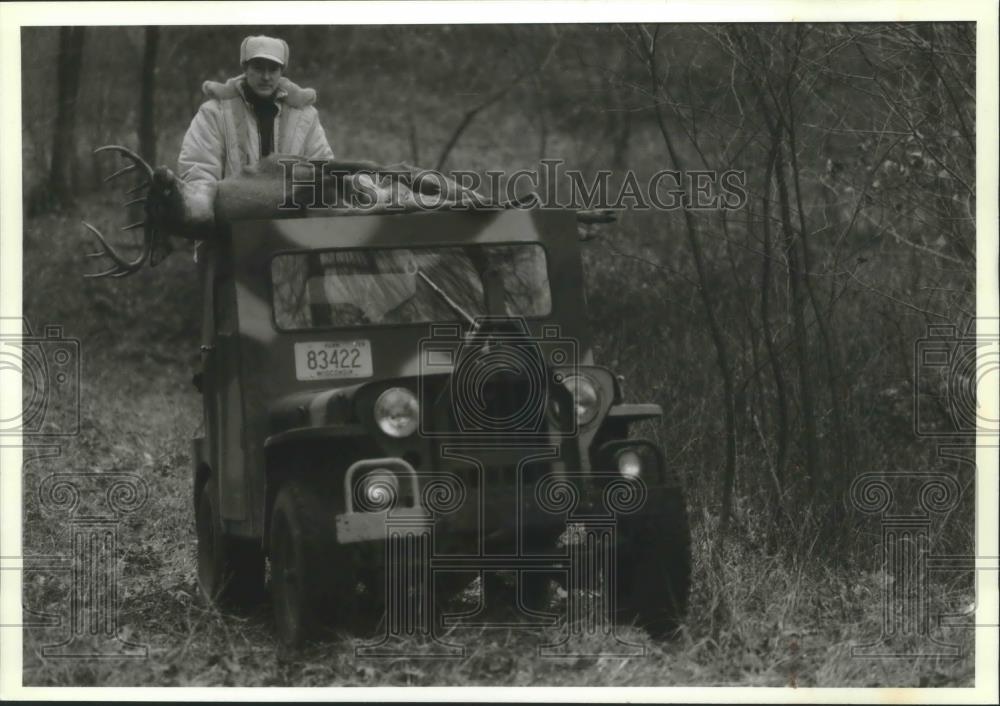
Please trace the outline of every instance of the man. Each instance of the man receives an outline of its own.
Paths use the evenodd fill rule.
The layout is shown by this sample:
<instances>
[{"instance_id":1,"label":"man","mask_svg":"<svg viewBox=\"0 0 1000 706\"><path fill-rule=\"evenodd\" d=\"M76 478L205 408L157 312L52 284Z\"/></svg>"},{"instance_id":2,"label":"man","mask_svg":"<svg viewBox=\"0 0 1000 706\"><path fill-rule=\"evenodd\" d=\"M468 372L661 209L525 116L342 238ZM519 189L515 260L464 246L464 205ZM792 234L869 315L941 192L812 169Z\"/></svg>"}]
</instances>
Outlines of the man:
<instances>
[{"instance_id":1,"label":"man","mask_svg":"<svg viewBox=\"0 0 1000 706\"><path fill-rule=\"evenodd\" d=\"M202 88L206 98L186 132L178 160L178 175L163 166L155 170L147 202L147 217L159 225L160 233L198 240L211 239L217 208L224 214L265 214L286 200L284 171L267 161L261 174L255 167L269 155L286 155L304 160L327 160L332 180L361 195L361 213L398 201L404 210L419 210L410 190L418 191L432 204L450 204L463 200L465 190L448 177L422 178L423 171L402 163L385 167L368 161L336 162L314 106L316 94L313 89L300 87L283 76L289 60L289 48L285 40L264 36L247 36L241 44L240 60L244 73L223 83L205 81ZM218 181L243 173L251 178L238 189L230 191L229 200L219 204L216 199ZM381 171L397 174L397 192L373 179L372 174ZM294 181L310 183L311 167ZM348 175L342 182L337 175ZM303 202L311 201L311 192Z\"/></svg>"},{"instance_id":2,"label":"man","mask_svg":"<svg viewBox=\"0 0 1000 706\"><path fill-rule=\"evenodd\" d=\"M240 60L244 73L223 83L206 81L202 88L208 100L203 103L185 135L178 161L180 187L184 192L184 220L188 223L211 224L217 182L256 164L270 154L296 155L311 160L330 160L334 157L314 106L316 95L314 89L302 88L283 76L289 60L289 46L284 40L265 36L250 36L243 40L240 51Z\"/></svg>"}]
</instances>

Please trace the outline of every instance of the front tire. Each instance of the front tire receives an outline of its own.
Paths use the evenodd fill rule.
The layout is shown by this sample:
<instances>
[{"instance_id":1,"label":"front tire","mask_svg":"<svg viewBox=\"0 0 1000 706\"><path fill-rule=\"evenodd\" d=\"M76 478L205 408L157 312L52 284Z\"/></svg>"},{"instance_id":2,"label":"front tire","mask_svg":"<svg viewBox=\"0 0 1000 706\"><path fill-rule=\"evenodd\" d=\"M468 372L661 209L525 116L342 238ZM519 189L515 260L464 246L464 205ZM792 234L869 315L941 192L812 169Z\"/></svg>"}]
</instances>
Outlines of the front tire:
<instances>
[{"instance_id":1,"label":"front tire","mask_svg":"<svg viewBox=\"0 0 1000 706\"><path fill-rule=\"evenodd\" d=\"M226 610L247 611L260 604L264 596L264 554L256 543L229 537L224 534L215 491L211 477L199 491L196 513L198 583L202 597L210 604Z\"/></svg>"},{"instance_id":2,"label":"front tire","mask_svg":"<svg viewBox=\"0 0 1000 706\"><path fill-rule=\"evenodd\" d=\"M616 582L617 603L615 613L618 624L635 624L643 628L655 639L669 638L674 634L687 611L691 577L691 544L689 523L682 491L679 487L651 488L646 505L639 514L621 517L619 524L620 538Z\"/></svg>"},{"instance_id":3,"label":"front tire","mask_svg":"<svg viewBox=\"0 0 1000 706\"><path fill-rule=\"evenodd\" d=\"M297 647L318 636L320 630L332 617L335 624L343 624L352 612L355 580L347 550L335 541L334 510L320 484L304 478L292 478L284 483L278 492L271 516L269 546L271 565L271 588L277 636L282 643L290 647Z\"/></svg>"}]
</instances>

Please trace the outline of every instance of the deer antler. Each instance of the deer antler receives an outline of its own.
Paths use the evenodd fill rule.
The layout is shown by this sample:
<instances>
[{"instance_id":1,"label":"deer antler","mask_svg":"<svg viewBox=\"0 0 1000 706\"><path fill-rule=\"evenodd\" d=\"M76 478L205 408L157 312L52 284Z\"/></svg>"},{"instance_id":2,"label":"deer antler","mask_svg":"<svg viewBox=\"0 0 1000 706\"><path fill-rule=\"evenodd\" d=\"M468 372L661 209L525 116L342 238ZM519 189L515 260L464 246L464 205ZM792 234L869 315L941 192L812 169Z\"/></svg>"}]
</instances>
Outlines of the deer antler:
<instances>
[{"instance_id":1,"label":"deer antler","mask_svg":"<svg viewBox=\"0 0 1000 706\"><path fill-rule=\"evenodd\" d=\"M86 254L92 258L108 257L112 262L112 266L105 271L85 274L87 278L114 277L123 277L137 272L152 255L156 246L157 235L155 225L151 221L147 209L146 219L122 227L122 232L143 227L143 250L135 260L129 260L121 256L107 241L104 236L96 227L84 221L83 225L97 238L103 250ZM128 148L117 145L105 145L94 150L94 155L107 150L115 152L128 160L128 164L104 178L103 182L109 182L118 177L134 171L139 171L145 175L146 180L127 190L125 195L130 195L150 186L153 181L153 168L140 156ZM146 202L146 195L125 202L124 207Z\"/></svg>"}]
</instances>

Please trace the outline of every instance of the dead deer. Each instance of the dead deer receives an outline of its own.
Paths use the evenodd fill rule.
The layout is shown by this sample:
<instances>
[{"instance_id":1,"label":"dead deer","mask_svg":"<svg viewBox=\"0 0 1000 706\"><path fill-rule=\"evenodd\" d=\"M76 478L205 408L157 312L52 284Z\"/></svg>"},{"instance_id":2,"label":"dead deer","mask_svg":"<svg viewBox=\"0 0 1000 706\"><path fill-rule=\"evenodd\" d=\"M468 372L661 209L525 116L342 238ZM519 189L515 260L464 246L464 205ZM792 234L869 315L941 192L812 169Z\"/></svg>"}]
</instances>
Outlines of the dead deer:
<instances>
[{"instance_id":1,"label":"dead deer","mask_svg":"<svg viewBox=\"0 0 1000 706\"><path fill-rule=\"evenodd\" d=\"M104 178L105 183L135 171L145 179L125 191L126 195L143 194L124 203L125 208L142 203L144 207L144 219L122 227L122 232L143 228L142 249L138 256L130 260L120 254L97 228L83 220L83 224L97 239L102 249L86 255L91 258L108 258L112 265L104 271L84 274L87 278L123 277L136 273L147 263L153 268L172 252L169 237L176 236L195 241L211 237L213 216L191 217L193 199L185 194L184 184L166 167L154 168L134 151L119 145L105 145L94 150L94 154L112 152L128 161L126 165ZM369 196L374 188L380 200L392 198L383 182L388 176L403 190L441 199L448 205L484 208L528 207L539 202L536 194L508 203L490 204L488 198L444 175L401 163L387 166L367 161L348 161L333 160L323 163L321 179L325 188L347 190L358 187L354 179L369 179ZM303 158L292 155L271 155L256 165L222 181L213 204L209 204L208 213L216 212L220 218L274 217L275 208L305 183L300 177L292 177L295 170L316 168ZM580 224L607 223L614 219L614 213L606 211L578 211ZM343 215L370 213L378 208L355 208L345 205L336 207ZM420 210L420 204L402 194L408 210ZM294 159L293 169L287 169L283 163Z\"/></svg>"},{"instance_id":2,"label":"dead deer","mask_svg":"<svg viewBox=\"0 0 1000 706\"><path fill-rule=\"evenodd\" d=\"M143 194L124 203L125 208L138 204L144 204L144 219L122 227L121 231L130 231L141 227L143 231L143 241L141 253L134 259L128 259L120 254L107 240L101 231L84 220L83 224L98 240L101 250L86 254L91 258L109 258L112 264L108 269L95 273L87 273L83 276L90 278L113 277L124 277L135 273L148 261L151 267L157 265L172 251L169 241L160 231L162 217L148 199L148 191L158 178L156 171L140 156L128 148L118 145L106 145L96 149L93 153L112 152L118 154L128 161L126 165L104 178L105 183L133 172L137 172L146 179L126 190L125 195L132 195L143 191Z\"/></svg>"}]
</instances>

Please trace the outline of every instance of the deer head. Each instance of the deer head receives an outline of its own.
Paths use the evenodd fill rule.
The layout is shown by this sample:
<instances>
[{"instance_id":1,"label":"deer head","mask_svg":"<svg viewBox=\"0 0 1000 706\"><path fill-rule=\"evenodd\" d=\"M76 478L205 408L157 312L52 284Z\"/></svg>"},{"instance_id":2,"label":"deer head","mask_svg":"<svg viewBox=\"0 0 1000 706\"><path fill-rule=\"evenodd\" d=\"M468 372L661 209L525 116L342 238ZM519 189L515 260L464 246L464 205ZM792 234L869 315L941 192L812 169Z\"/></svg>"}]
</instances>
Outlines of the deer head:
<instances>
[{"instance_id":1,"label":"deer head","mask_svg":"<svg viewBox=\"0 0 1000 706\"><path fill-rule=\"evenodd\" d=\"M83 220L83 224L97 239L102 249L86 255L91 258L108 258L112 265L104 271L84 274L87 278L116 277L124 277L135 273L148 261L151 267L157 264L171 251L167 239L159 237L155 215L151 210L147 202L148 190L155 180L153 168L140 156L128 148L117 145L105 145L94 150L94 155L106 151L116 153L128 161L126 165L104 178L103 182L109 182L121 176L137 171L145 179L126 191L126 196L142 192L144 194L126 202L123 206L127 208L138 203L144 204L145 219L122 227L121 231L130 231L141 227L143 231L142 250L136 258L130 260L123 256L111 246L103 234L91 224Z\"/></svg>"}]
</instances>

